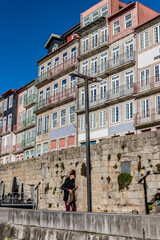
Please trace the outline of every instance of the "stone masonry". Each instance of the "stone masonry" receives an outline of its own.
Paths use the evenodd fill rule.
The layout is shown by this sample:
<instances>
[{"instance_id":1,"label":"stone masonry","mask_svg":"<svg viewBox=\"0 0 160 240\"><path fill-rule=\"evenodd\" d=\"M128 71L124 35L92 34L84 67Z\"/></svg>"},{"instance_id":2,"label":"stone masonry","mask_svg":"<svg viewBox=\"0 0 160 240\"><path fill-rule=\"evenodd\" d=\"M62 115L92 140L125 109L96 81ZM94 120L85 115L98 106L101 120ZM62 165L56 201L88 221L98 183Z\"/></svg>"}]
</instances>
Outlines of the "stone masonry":
<instances>
[{"instance_id":1,"label":"stone masonry","mask_svg":"<svg viewBox=\"0 0 160 240\"><path fill-rule=\"evenodd\" d=\"M139 179L150 169L151 173L147 178L148 202L152 199L153 195L157 193L157 188L160 188L160 175L157 170L157 166L160 162L160 131L113 138L103 140L102 143L91 146L92 188L92 203L94 212L125 213L130 213L134 210L138 210L139 213L145 213L143 184L138 184ZM86 161L86 155L85 146L81 147L48 153L44 154L43 156L23 161L21 161L4 165L0 165L0 181L4 180L6 193L11 192L13 177L17 177L19 184L24 183L24 192L30 192L30 188L29 184L34 184L35 186L40 182L39 208L41 209L64 210L63 193L60 188L65 178L71 169L76 169L77 174L76 183L78 187L77 194L77 211L87 211L87 180L85 176L83 176L82 166ZM119 190L117 178L121 171L121 164L124 162L130 162L130 173L132 177L131 183L127 189ZM155 212L156 207L154 206L152 212Z\"/></svg>"}]
</instances>

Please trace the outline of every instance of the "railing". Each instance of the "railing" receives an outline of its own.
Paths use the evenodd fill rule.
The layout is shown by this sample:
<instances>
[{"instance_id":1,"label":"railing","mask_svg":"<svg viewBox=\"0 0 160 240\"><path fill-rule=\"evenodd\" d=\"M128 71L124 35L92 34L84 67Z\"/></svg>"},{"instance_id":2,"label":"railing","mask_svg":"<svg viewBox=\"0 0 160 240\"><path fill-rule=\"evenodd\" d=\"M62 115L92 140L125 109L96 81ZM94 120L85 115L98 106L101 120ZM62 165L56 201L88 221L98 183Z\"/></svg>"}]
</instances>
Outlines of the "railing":
<instances>
[{"instance_id":1,"label":"railing","mask_svg":"<svg viewBox=\"0 0 160 240\"><path fill-rule=\"evenodd\" d=\"M107 75L107 71L120 66L131 61L135 61L135 52L128 52L130 53L125 53L113 59L111 59L105 63L98 66L98 65L95 67L84 72L80 71L81 74L86 75L90 77L93 77L104 74L105 72ZM81 83L82 81L81 77L80 79L79 77L78 83ZM81 67L82 69L82 64Z\"/></svg>"},{"instance_id":2,"label":"railing","mask_svg":"<svg viewBox=\"0 0 160 240\"><path fill-rule=\"evenodd\" d=\"M140 81L137 83L135 83L134 92L136 94L147 91L155 89L155 88L160 87L160 75L158 75L151 78L147 79L146 79L142 81Z\"/></svg>"},{"instance_id":3,"label":"railing","mask_svg":"<svg viewBox=\"0 0 160 240\"><path fill-rule=\"evenodd\" d=\"M146 124L152 122L154 122L160 120L160 107L156 108L155 108L144 111L139 112L134 115L134 123L135 125Z\"/></svg>"},{"instance_id":4,"label":"railing","mask_svg":"<svg viewBox=\"0 0 160 240\"><path fill-rule=\"evenodd\" d=\"M0 153L1 154L7 154L8 153L9 155L10 151L10 146L3 146L2 148L1 146Z\"/></svg>"},{"instance_id":5,"label":"railing","mask_svg":"<svg viewBox=\"0 0 160 240\"><path fill-rule=\"evenodd\" d=\"M32 103L36 103L37 99L37 95L35 94L30 95L32 96L27 97L24 101L24 107L25 107L30 104Z\"/></svg>"},{"instance_id":6,"label":"railing","mask_svg":"<svg viewBox=\"0 0 160 240\"><path fill-rule=\"evenodd\" d=\"M25 148L30 146L34 146L35 144L35 137L29 137L31 138L27 138L23 140L22 141L22 148Z\"/></svg>"},{"instance_id":7,"label":"railing","mask_svg":"<svg viewBox=\"0 0 160 240\"><path fill-rule=\"evenodd\" d=\"M22 204L34 204L34 200L32 196L31 197L31 192L26 192L25 190L25 194L23 189L23 192L20 185L19 187L21 191L22 192L15 191L17 192L3 192L0 198L0 202L1 204L14 205L19 204L17 205Z\"/></svg>"},{"instance_id":8,"label":"railing","mask_svg":"<svg viewBox=\"0 0 160 240\"><path fill-rule=\"evenodd\" d=\"M105 45L108 44L109 40L109 36L107 35L103 35L103 38L102 36L90 41L89 42L85 44L86 43L82 43L82 45L79 49L79 56L83 54L85 54L95 49ZM92 37L91 38L92 40Z\"/></svg>"},{"instance_id":9,"label":"railing","mask_svg":"<svg viewBox=\"0 0 160 240\"><path fill-rule=\"evenodd\" d=\"M74 66L76 64L77 60L77 58L75 57L73 57L68 60L49 70L43 74L41 75L37 78L36 79L36 84L40 83L46 80L47 79L49 79L53 77L63 71L66 70L72 66Z\"/></svg>"},{"instance_id":10,"label":"railing","mask_svg":"<svg viewBox=\"0 0 160 240\"><path fill-rule=\"evenodd\" d=\"M129 84L127 84L120 86L117 88L112 89L107 91L102 94L98 95L95 95L89 98L89 107L91 107L104 103L108 101L113 100L120 97L126 96L132 94L133 94L133 83ZM80 100L78 103L77 110L81 110L85 108L85 100Z\"/></svg>"},{"instance_id":11,"label":"railing","mask_svg":"<svg viewBox=\"0 0 160 240\"><path fill-rule=\"evenodd\" d=\"M35 111L36 111L45 107L50 106L53 104L57 103L70 97L74 97L75 95L75 87L67 89L65 91L61 92L41 101L37 103Z\"/></svg>"},{"instance_id":12,"label":"railing","mask_svg":"<svg viewBox=\"0 0 160 240\"><path fill-rule=\"evenodd\" d=\"M11 125L6 125L8 126L4 126L0 128L0 133L1 135L7 133L11 131Z\"/></svg>"},{"instance_id":13,"label":"railing","mask_svg":"<svg viewBox=\"0 0 160 240\"><path fill-rule=\"evenodd\" d=\"M13 145L13 151L12 149L13 153L16 152L23 151L22 146L22 144L21 143Z\"/></svg>"},{"instance_id":14,"label":"railing","mask_svg":"<svg viewBox=\"0 0 160 240\"><path fill-rule=\"evenodd\" d=\"M37 131L37 136L41 136L42 135L42 131L40 130L41 131Z\"/></svg>"},{"instance_id":15,"label":"railing","mask_svg":"<svg viewBox=\"0 0 160 240\"><path fill-rule=\"evenodd\" d=\"M13 131L17 131L22 130L22 129L27 127L28 126L32 124L35 124L36 120L36 118L37 117L33 116L29 118L28 118L25 120L21 122L16 124L16 125L13 126Z\"/></svg>"},{"instance_id":16,"label":"railing","mask_svg":"<svg viewBox=\"0 0 160 240\"><path fill-rule=\"evenodd\" d=\"M49 131L48 127L47 129L45 129L43 130L43 134L47 134Z\"/></svg>"}]
</instances>

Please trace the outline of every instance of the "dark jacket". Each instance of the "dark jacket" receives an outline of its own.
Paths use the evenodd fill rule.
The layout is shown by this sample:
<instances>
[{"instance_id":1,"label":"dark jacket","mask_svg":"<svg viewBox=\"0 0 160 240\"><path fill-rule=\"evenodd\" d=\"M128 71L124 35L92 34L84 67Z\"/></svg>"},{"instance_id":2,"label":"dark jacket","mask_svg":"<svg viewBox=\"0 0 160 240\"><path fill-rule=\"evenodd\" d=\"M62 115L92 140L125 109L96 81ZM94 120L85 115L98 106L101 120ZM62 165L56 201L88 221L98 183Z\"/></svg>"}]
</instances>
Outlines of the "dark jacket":
<instances>
[{"instance_id":1,"label":"dark jacket","mask_svg":"<svg viewBox=\"0 0 160 240\"><path fill-rule=\"evenodd\" d=\"M62 190L64 190L64 195L63 200L66 201L68 200L69 191L67 190L71 189L71 190L75 188L75 180L74 179L70 180L70 177L67 177L65 180L65 181L61 187Z\"/></svg>"}]
</instances>

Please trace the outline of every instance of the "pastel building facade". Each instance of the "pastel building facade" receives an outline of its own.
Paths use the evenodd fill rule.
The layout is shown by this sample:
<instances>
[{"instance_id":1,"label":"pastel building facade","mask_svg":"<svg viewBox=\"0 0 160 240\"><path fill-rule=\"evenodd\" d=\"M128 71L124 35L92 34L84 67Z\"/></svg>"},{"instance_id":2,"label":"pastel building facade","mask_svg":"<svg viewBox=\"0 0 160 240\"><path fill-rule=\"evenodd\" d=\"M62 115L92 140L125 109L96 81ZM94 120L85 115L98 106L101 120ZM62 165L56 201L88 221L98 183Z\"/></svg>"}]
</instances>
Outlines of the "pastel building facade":
<instances>
[{"instance_id":1,"label":"pastel building facade","mask_svg":"<svg viewBox=\"0 0 160 240\"><path fill-rule=\"evenodd\" d=\"M72 33L79 28L79 24L74 27L61 36L53 34L50 37L45 46L48 52L48 54L40 60L38 62L39 66L39 70L38 77L36 80L36 86L38 90L38 102L34 111L37 117L37 124L36 147L37 157L43 153L50 151L72 147L77 146L77 141L76 116L75 111L76 89L76 78L71 76L70 77L70 73L77 68L77 41L78 35Z\"/></svg>"},{"instance_id":2,"label":"pastel building facade","mask_svg":"<svg viewBox=\"0 0 160 240\"><path fill-rule=\"evenodd\" d=\"M134 134L135 132L133 117L135 109L134 92L134 84L137 80L137 70L136 39L134 33L134 28L140 24L157 15L158 13L137 2L138 3L123 4L123 7L121 1L114 1L114 9L111 1L104 0L99 3L82 14L81 15L81 28L77 32L80 36L80 43L78 61L79 59L79 72L93 78L94 80L90 81L89 88L90 119L91 141L92 144L99 142L103 138L108 137L114 137L126 134ZM85 144L85 104L84 81L80 78L77 85L79 94L77 107L78 123L78 144L81 145ZM100 77L101 78L100 82L93 81Z\"/></svg>"},{"instance_id":3,"label":"pastel building facade","mask_svg":"<svg viewBox=\"0 0 160 240\"><path fill-rule=\"evenodd\" d=\"M158 16L136 28L138 64L138 74L137 81L135 89L136 107L136 112L134 117L134 121L137 132L151 131L152 130L160 129L160 16Z\"/></svg>"}]
</instances>

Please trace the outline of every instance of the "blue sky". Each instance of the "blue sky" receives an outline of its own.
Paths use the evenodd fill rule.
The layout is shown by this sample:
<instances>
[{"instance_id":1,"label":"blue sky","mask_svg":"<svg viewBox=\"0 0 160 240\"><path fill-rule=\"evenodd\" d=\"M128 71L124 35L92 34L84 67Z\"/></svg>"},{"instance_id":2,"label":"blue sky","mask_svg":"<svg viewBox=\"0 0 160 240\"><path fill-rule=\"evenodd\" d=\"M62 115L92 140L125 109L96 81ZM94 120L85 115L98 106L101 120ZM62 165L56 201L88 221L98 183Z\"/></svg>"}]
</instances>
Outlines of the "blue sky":
<instances>
[{"instance_id":1,"label":"blue sky","mask_svg":"<svg viewBox=\"0 0 160 240\"><path fill-rule=\"evenodd\" d=\"M38 68L35 63L37 60L46 55L46 50L44 49L44 45L48 39L51 33L62 34L80 21L80 13L99 2L98 0L83 0L79 1L71 0L66 1L66 0L57 1L53 0L0 0L0 73L1 71L0 80L0 95L9 89L19 88L37 77L38 72ZM158 0L141 0L140 2L157 11L160 12L160 5ZM129 0L124 0L124 2L129 3Z\"/></svg>"}]
</instances>

